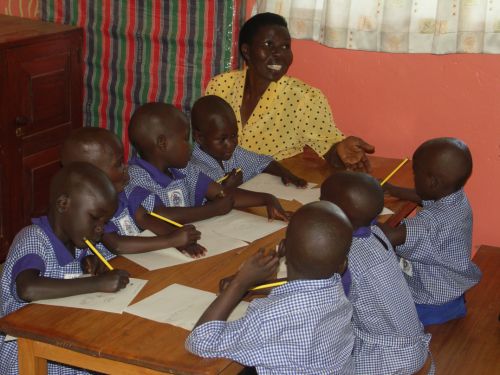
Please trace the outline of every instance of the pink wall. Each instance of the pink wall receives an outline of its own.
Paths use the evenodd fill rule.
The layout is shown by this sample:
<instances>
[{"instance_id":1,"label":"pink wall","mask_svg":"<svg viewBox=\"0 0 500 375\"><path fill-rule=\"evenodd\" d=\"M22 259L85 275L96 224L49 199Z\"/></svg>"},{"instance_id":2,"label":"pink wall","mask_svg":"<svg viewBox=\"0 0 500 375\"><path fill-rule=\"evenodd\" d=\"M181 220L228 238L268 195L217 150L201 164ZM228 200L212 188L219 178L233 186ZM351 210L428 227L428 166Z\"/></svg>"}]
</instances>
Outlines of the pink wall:
<instances>
[{"instance_id":1,"label":"pink wall","mask_svg":"<svg viewBox=\"0 0 500 375\"><path fill-rule=\"evenodd\" d=\"M443 136L451 136L463 139L470 147L474 161L474 172L466 186L466 190L474 211L474 247L484 244L500 247L500 55L470 54L433 55L423 54L396 54L333 49L311 41L293 40L294 62L288 74L321 89L329 100L337 126L346 134L360 136L376 146L376 155L401 158L411 154L419 144L428 139ZM247 0L247 13L249 16L255 0Z\"/></svg>"},{"instance_id":2,"label":"pink wall","mask_svg":"<svg viewBox=\"0 0 500 375\"><path fill-rule=\"evenodd\" d=\"M329 48L314 42L293 40L294 62L288 73L322 90L328 98L337 124L346 134L359 135L377 147L376 153L381 156L398 157L410 156L415 148L426 139L442 136L453 136L463 139L470 146L474 159L474 172L466 187L475 215L474 245L487 244L500 246L500 222L498 213L500 209L500 56L479 54L472 55L454 54L450 55L396 54L355 51Z\"/></svg>"}]
</instances>

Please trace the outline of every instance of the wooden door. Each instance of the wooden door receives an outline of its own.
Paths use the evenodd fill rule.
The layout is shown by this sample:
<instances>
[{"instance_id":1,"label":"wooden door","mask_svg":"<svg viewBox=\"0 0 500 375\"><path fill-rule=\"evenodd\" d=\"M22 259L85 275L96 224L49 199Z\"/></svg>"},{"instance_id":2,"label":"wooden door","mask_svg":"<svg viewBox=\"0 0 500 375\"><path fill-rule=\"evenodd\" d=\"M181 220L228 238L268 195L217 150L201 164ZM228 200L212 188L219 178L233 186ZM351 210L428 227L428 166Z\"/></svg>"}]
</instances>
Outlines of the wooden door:
<instances>
[{"instance_id":1,"label":"wooden door","mask_svg":"<svg viewBox=\"0 0 500 375\"><path fill-rule=\"evenodd\" d=\"M71 34L63 34L58 38L51 40L10 48L5 51L5 58L7 69L7 93L6 128L9 139L5 147L8 162L4 164L6 169L5 174L9 176L6 194L9 196L7 208L9 223L4 219L4 224L12 235L29 223L31 217L39 216L45 214L48 208L50 180L60 167L59 158L60 146L71 130L82 125L82 72L80 52L81 40L81 32L76 32Z\"/></svg>"}]
</instances>

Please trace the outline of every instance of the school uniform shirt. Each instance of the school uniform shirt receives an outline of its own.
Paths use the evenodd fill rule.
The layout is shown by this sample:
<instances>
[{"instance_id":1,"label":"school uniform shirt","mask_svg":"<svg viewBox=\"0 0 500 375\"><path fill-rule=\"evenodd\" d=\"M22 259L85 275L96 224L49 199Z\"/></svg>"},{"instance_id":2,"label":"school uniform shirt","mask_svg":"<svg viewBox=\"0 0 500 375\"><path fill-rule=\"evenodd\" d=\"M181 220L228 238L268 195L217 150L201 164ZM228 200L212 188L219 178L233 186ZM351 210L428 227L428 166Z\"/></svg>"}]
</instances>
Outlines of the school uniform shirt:
<instances>
[{"instance_id":1,"label":"school uniform shirt","mask_svg":"<svg viewBox=\"0 0 500 375\"><path fill-rule=\"evenodd\" d=\"M274 159L268 155L258 154L254 152L246 150L237 145L230 159L226 161L222 160L222 168L220 165L214 158L202 150L199 145L195 142L190 163L191 163L198 168L205 174L215 181L235 169L241 168L243 176L243 183L263 172Z\"/></svg>"},{"instance_id":2,"label":"school uniform shirt","mask_svg":"<svg viewBox=\"0 0 500 375\"><path fill-rule=\"evenodd\" d=\"M339 275L335 274L332 278L319 280L295 280L272 290L268 297L252 300L244 317L233 322L219 321L212 321L204 323L193 330L186 341L186 349L200 356L210 358L222 357L231 359L247 366L255 366L259 374L355 374L351 356L354 340L351 324L352 308L345 296Z\"/></svg>"},{"instance_id":3,"label":"school uniform shirt","mask_svg":"<svg viewBox=\"0 0 500 375\"><path fill-rule=\"evenodd\" d=\"M481 275L479 268L471 261L472 239L472 211L468 200L462 188L458 191L436 201L422 201L423 209L414 217L403 220L406 227L406 240L404 244L396 247L396 253L402 258L401 263L414 300L416 304L440 305L460 297L467 290L479 282Z\"/></svg>"},{"instance_id":4,"label":"school uniform shirt","mask_svg":"<svg viewBox=\"0 0 500 375\"><path fill-rule=\"evenodd\" d=\"M271 82L257 104L247 123L243 126L240 113L246 76L246 70L232 71L215 76L208 84L205 95L218 95L230 104L236 116L239 132L239 143L241 147L258 153L270 155L279 160L301 153L305 145L309 146L322 156L329 150L334 143L341 141L344 137L340 130L335 126L328 101L320 90L312 87L301 81L292 77L284 76L277 82Z\"/></svg>"},{"instance_id":5,"label":"school uniform shirt","mask_svg":"<svg viewBox=\"0 0 500 375\"><path fill-rule=\"evenodd\" d=\"M138 158L132 158L129 163L130 186L128 189L138 186L144 188L157 196L163 205L170 207L186 207L199 206L204 203L208 187L212 180L193 165L188 164L187 168L181 169L170 168L169 170L173 177L170 177L145 160Z\"/></svg>"},{"instance_id":6,"label":"school uniform shirt","mask_svg":"<svg viewBox=\"0 0 500 375\"><path fill-rule=\"evenodd\" d=\"M35 269L39 271L40 276L51 278L61 279L78 277L82 272L80 263L83 258L92 253L87 249L76 249L74 259L64 245L54 233L46 216L31 220L33 224L22 229L15 237L8 253L0 283L1 317L16 311L28 303L20 298L17 294L15 279L23 271L29 269ZM0 333L0 375L18 375L17 340L5 342L5 335ZM48 361L48 375L66 375L87 374L88 372L70 367Z\"/></svg>"},{"instance_id":7,"label":"school uniform shirt","mask_svg":"<svg viewBox=\"0 0 500 375\"><path fill-rule=\"evenodd\" d=\"M134 218L136 212L139 207L143 206L145 210L149 212L153 211L156 199L155 195L143 188L136 186L129 186L129 183L124 190L118 194L118 206L117 210L104 229L104 233L116 233L123 236L137 236L141 231L137 225Z\"/></svg>"},{"instance_id":8,"label":"school uniform shirt","mask_svg":"<svg viewBox=\"0 0 500 375\"><path fill-rule=\"evenodd\" d=\"M353 306L353 318L352 322L356 338L353 352L356 374L370 375L391 374L414 374L424 365L427 358L430 334L425 334L423 326L419 320L411 294L391 245L381 230L377 226L359 228L354 232L352 244L348 256L349 269L351 273L351 289L348 297Z\"/></svg>"}]
</instances>

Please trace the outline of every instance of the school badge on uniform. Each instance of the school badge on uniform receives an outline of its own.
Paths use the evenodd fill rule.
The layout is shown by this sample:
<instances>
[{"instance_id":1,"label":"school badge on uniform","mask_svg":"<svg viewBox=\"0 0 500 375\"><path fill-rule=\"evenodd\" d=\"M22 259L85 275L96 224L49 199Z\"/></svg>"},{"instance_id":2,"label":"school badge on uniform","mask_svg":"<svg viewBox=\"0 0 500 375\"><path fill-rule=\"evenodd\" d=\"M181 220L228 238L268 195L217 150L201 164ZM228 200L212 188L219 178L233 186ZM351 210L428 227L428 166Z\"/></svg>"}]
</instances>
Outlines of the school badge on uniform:
<instances>
[{"instance_id":1,"label":"school badge on uniform","mask_svg":"<svg viewBox=\"0 0 500 375\"><path fill-rule=\"evenodd\" d=\"M176 189L167 192L167 196L171 206L176 207L185 207L184 195L181 189Z\"/></svg>"},{"instance_id":2,"label":"school badge on uniform","mask_svg":"<svg viewBox=\"0 0 500 375\"><path fill-rule=\"evenodd\" d=\"M135 225L133 224L132 219L128 216L124 216L118 220L121 228L125 235L129 236L133 236L138 234L139 233L136 229Z\"/></svg>"}]
</instances>

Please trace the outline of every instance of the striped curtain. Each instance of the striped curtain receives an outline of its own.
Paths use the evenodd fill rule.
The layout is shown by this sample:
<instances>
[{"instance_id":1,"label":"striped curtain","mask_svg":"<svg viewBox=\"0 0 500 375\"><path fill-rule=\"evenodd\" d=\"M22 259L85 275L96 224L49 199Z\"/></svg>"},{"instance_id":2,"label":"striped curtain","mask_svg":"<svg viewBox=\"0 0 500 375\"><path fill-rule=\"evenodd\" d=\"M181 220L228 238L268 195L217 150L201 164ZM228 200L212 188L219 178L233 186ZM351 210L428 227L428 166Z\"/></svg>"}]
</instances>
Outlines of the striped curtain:
<instances>
[{"instance_id":1,"label":"striped curtain","mask_svg":"<svg viewBox=\"0 0 500 375\"><path fill-rule=\"evenodd\" d=\"M143 103L155 101L173 104L188 114L193 102L200 97L210 78L218 73L238 67L237 38L244 11L244 0L210 0L206 1L188 0L137 0L133 1L109 0L40 0L40 16L44 20L84 27L84 122L84 126L98 126L112 130L122 139L127 158L131 149L128 141L127 125L135 108Z\"/></svg>"}]
</instances>

